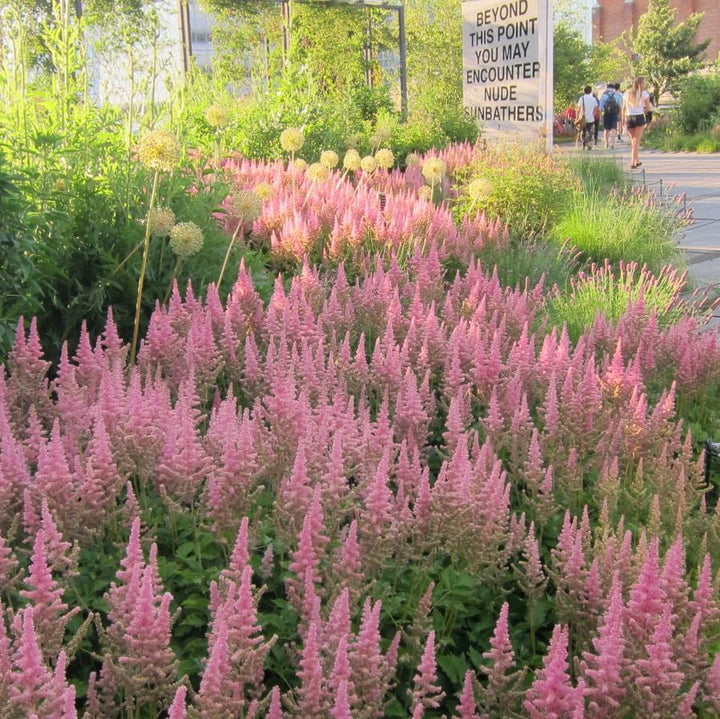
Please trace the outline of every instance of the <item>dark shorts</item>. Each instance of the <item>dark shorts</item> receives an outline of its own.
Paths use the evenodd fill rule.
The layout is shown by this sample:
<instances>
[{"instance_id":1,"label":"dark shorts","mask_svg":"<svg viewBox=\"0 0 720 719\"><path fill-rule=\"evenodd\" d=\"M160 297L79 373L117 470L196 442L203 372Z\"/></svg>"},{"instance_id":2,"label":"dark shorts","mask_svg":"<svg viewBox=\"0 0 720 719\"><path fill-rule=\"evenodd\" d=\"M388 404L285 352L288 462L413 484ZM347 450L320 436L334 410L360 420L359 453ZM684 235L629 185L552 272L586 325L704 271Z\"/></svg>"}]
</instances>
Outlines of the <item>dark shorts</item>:
<instances>
[{"instance_id":1,"label":"dark shorts","mask_svg":"<svg viewBox=\"0 0 720 719\"><path fill-rule=\"evenodd\" d=\"M603 118L603 130L616 130L618 123L618 114L616 113L611 114L607 113L604 113Z\"/></svg>"},{"instance_id":2,"label":"dark shorts","mask_svg":"<svg viewBox=\"0 0 720 719\"><path fill-rule=\"evenodd\" d=\"M646 123L646 119L644 114L639 115L632 115L628 116L626 123L628 128L630 129L644 126Z\"/></svg>"}]
</instances>

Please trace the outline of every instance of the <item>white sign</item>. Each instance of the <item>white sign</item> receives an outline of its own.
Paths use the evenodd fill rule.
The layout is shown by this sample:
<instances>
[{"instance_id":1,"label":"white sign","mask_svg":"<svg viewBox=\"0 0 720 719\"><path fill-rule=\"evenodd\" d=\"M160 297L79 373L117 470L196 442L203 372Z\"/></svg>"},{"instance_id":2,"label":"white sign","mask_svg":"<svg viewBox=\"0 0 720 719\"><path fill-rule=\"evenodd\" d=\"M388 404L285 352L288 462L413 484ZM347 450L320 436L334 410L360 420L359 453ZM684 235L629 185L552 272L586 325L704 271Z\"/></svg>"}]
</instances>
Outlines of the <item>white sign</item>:
<instances>
[{"instance_id":1,"label":"white sign","mask_svg":"<svg viewBox=\"0 0 720 719\"><path fill-rule=\"evenodd\" d=\"M488 140L514 139L526 142L542 140L550 152L552 145L553 115L553 49L551 0L470 0L463 3L463 94L465 111L480 123Z\"/></svg>"}]
</instances>

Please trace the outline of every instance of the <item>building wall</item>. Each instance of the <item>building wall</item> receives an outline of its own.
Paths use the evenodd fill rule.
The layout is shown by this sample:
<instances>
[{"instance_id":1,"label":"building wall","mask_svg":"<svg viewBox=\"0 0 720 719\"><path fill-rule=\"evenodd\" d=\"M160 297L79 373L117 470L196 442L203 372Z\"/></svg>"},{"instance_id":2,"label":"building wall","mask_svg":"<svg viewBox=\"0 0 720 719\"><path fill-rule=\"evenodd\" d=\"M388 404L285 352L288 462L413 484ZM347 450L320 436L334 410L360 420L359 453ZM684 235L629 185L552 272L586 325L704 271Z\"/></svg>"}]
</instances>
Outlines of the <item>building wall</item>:
<instances>
[{"instance_id":1,"label":"building wall","mask_svg":"<svg viewBox=\"0 0 720 719\"><path fill-rule=\"evenodd\" d=\"M599 0L593 8L593 38L609 42L615 39L632 26L635 26L640 16L647 11L648 0ZM706 58L715 59L720 52L720 0L671 0L671 5L677 9L677 20L681 22L694 12L704 12L704 17L696 37L699 42L710 37L711 41L705 53Z\"/></svg>"}]
</instances>

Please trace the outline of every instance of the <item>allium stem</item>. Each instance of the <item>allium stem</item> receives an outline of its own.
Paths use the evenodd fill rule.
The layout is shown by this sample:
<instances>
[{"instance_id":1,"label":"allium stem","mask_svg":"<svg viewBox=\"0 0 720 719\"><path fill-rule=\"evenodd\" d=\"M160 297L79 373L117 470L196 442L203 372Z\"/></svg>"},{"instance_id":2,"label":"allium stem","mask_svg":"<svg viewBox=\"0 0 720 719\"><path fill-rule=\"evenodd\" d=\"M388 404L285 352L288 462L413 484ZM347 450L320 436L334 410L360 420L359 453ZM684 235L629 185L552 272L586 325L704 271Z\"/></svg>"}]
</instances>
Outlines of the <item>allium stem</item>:
<instances>
[{"instance_id":1,"label":"allium stem","mask_svg":"<svg viewBox=\"0 0 720 719\"><path fill-rule=\"evenodd\" d=\"M130 364L132 365L135 360L139 330L142 296L145 275L148 261L151 232L150 224L147 222L145 231L143 255L138 285L134 322L133 335L130 354ZM150 201L148 209L148 215L154 207L155 202L160 171L156 170L154 175Z\"/></svg>"},{"instance_id":2,"label":"allium stem","mask_svg":"<svg viewBox=\"0 0 720 719\"><path fill-rule=\"evenodd\" d=\"M118 272L143 245L144 240L141 240L130 252L117 266L110 275L110 279Z\"/></svg>"},{"instance_id":3,"label":"allium stem","mask_svg":"<svg viewBox=\"0 0 720 719\"><path fill-rule=\"evenodd\" d=\"M229 259L230 254L233 246L237 238L239 233L243 227L243 222L244 221L240 220L228 246L221 269L218 279L217 286L218 291L219 291L221 284Z\"/></svg>"},{"instance_id":4,"label":"allium stem","mask_svg":"<svg viewBox=\"0 0 720 719\"><path fill-rule=\"evenodd\" d=\"M172 274L166 294L163 301L163 304L167 304L168 301L172 292L173 285L178 273L183 258L179 255L177 258Z\"/></svg>"}]
</instances>

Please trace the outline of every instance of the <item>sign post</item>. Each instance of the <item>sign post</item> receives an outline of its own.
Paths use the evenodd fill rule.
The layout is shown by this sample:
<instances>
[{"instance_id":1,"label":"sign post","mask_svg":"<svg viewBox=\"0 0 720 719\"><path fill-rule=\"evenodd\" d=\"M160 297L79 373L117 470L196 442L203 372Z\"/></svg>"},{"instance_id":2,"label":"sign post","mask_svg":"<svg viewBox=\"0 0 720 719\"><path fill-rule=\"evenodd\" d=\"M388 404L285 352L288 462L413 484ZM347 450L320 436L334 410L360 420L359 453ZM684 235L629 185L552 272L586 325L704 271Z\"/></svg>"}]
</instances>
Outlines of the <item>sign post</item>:
<instances>
[{"instance_id":1,"label":"sign post","mask_svg":"<svg viewBox=\"0 0 720 719\"><path fill-rule=\"evenodd\" d=\"M511 139L524 143L542 141L548 154L552 151L553 133L553 53L552 0L469 0L463 3L463 95L465 111L481 124L488 142Z\"/></svg>"}]
</instances>

